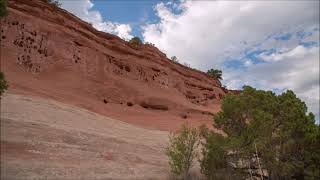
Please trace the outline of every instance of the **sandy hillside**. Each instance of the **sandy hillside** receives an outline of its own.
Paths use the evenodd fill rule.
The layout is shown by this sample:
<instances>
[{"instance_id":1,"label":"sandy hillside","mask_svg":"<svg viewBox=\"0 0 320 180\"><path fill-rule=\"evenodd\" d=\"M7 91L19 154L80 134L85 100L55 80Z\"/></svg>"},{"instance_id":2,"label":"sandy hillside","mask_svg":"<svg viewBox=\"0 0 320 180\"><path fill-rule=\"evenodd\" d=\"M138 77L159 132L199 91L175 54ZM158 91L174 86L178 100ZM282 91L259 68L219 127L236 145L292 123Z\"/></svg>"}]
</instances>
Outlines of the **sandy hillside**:
<instances>
[{"instance_id":1,"label":"sandy hillside","mask_svg":"<svg viewBox=\"0 0 320 180\"><path fill-rule=\"evenodd\" d=\"M169 132L145 129L119 121L105 117L95 113L73 106L68 105L51 100L35 97L10 94L6 94L1 101L1 179L167 179L169 176L169 171L167 163L167 158L163 152L168 140L167 136Z\"/></svg>"}]
</instances>

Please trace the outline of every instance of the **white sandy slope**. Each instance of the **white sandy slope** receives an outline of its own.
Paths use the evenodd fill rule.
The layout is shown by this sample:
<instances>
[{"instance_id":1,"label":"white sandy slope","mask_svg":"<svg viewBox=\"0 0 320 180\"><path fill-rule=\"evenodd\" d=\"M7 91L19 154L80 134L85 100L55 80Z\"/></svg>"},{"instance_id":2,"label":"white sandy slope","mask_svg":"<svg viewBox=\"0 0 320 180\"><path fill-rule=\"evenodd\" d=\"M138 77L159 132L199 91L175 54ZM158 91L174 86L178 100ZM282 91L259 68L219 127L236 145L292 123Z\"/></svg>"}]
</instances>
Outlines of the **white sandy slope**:
<instances>
[{"instance_id":1,"label":"white sandy slope","mask_svg":"<svg viewBox=\"0 0 320 180\"><path fill-rule=\"evenodd\" d=\"M164 152L168 142L168 132L145 129L119 121L105 117L95 113L73 106L68 105L51 100L44 99L36 97L11 94L5 94L1 100L1 179L169 179L169 171L168 160Z\"/></svg>"}]
</instances>

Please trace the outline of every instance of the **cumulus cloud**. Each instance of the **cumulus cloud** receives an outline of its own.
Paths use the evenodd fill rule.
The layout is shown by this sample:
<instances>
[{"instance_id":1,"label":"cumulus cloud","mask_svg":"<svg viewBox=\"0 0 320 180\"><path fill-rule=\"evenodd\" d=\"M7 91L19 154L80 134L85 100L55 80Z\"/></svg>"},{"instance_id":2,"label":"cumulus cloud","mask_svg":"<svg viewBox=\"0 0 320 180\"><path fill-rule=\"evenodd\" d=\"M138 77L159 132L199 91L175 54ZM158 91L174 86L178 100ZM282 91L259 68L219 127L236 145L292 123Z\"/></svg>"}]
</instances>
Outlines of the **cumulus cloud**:
<instances>
[{"instance_id":1,"label":"cumulus cloud","mask_svg":"<svg viewBox=\"0 0 320 180\"><path fill-rule=\"evenodd\" d=\"M259 43L272 34L292 28L301 28L314 26L314 22L318 22L319 11L317 9L319 2L315 1L287 1L248 1L244 2L234 1L184 1L174 8L167 4L160 3L154 8L161 22L154 24L146 24L143 28L143 36L145 41L151 42L171 56L176 55L180 60L202 69L207 69L213 66L223 63L226 57L237 55L243 51L244 49L253 45Z\"/></svg>"},{"instance_id":2,"label":"cumulus cloud","mask_svg":"<svg viewBox=\"0 0 320 180\"><path fill-rule=\"evenodd\" d=\"M109 32L117 35L122 38L127 40L132 38L133 37L130 33L132 29L131 30L131 26L127 24L123 24L107 22L105 28L104 26L103 31Z\"/></svg>"},{"instance_id":3,"label":"cumulus cloud","mask_svg":"<svg viewBox=\"0 0 320 180\"><path fill-rule=\"evenodd\" d=\"M98 30L110 33L112 33L119 36L119 37L127 40L132 38L133 36L130 34L132 29L131 28L129 24L121 24L116 22L104 21L99 11L91 10L94 5L90 0L79 0L75 1L65 0L59 0L62 4L62 8L63 8L77 16L83 20L87 22L92 24L94 28Z\"/></svg>"},{"instance_id":4,"label":"cumulus cloud","mask_svg":"<svg viewBox=\"0 0 320 180\"><path fill-rule=\"evenodd\" d=\"M252 85L267 90L275 90L280 89L281 93L283 90L292 89L299 97L305 101L310 111L317 115L318 119L320 115L319 110L319 80L319 47L315 47L307 48L300 45L284 53L275 53L268 55L263 55L263 59L268 63L262 63L253 65L246 69L231 70L227 70L225 80L229 87L239 89L243 84Z\"/></svg>"},{"instance_id":5,"label":"cumulus cloud","mask_svg":"<svg viewBox=\"0 0 320 180\"><path fill-rule=\"evenodd\" d=\"M185 62L204 71L212 67L223 69L224 84L231 88L241 88L244 84L253 86L257 88L272 90L276 92L282 92L287 89L292 89L300 98L306 102L310 110L319 116L319 1L182 1L174 6L170 4L160 3L154 8L157 15L160 19L158 23L146 24L142 27L144 40L153 43L170 56L176 55L180 62Z\"/></svg>"}]
</instances>

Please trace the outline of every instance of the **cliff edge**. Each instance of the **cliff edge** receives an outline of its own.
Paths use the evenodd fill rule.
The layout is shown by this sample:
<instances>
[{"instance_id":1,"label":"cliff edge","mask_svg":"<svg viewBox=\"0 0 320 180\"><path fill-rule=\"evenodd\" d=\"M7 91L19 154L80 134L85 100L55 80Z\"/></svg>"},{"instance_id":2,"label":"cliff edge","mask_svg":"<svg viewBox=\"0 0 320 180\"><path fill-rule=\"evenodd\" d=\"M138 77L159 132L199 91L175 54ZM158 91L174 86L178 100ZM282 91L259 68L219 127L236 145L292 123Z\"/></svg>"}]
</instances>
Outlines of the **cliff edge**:
<instances>
[{"instance_id":1,"label":"cliff edge","mask_svg":"<svg viewBox=\"0 0 320 180\"><path fill-rule=\"evenodd\" d=\"M9 0L9 15L1 19L1 69L5 74L9 84L9 92L21 94L41 96L84 108L100 114L151 129L170 130L177 130L182 123L188 121L191 125L212 124L212 115L220 110L221 99L225 94L225 89L221 87L220 82L199 71L174 63L155 47L150 45L144 45L134 48L127 42L114 35L97 31L87 23L66 11L39 0Z\"/></svg>"}]
</instances>

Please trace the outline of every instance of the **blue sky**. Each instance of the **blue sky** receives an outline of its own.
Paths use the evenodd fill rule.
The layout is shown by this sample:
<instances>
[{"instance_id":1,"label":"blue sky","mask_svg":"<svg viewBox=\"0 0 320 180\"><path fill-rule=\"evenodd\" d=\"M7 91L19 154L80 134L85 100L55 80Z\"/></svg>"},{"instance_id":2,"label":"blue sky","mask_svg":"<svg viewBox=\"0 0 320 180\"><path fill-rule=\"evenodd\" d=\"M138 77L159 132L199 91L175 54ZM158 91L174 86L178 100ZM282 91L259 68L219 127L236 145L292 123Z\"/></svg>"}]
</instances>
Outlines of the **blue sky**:
<instances>
[{"instance_id":1,"label":"blue sky","mask_svg":"<svg viewBox=\"0 0 320 180\"><path fill-rule=\"evenodd\" d=\"M100 12L105 19L113 22L117 22L123 24L129 24L132 28L132 35L142 38L141 30L140 26L147 22L156 23L160 19L155 15L154 10L155 5L161 1L155 0L139 0L135 1L131 0L109 0L105 1L101 0L93 0L94 5L92 9Z\"/></svg>"},{"instance_id":2,"label":"blue sky","mask_svg":"<svg viewBox=\"0 0 320 180\"><path fill-rule=\"evenodd\" d=\"M244 85L250 85L260 89L272 90L278 94L290 88L303 100L307 103L309 109L319 117L319 22L319 1L189 1L123 0L60 0L63 8L92 24L98 30L115 34L126 40L138 35L144 42L151 42L169 57L176 55L181 63L187 63L195 68L205 71L211 68L223 69L223 84L232 89L239 89Z\"/></svg>"}]
</instances>

